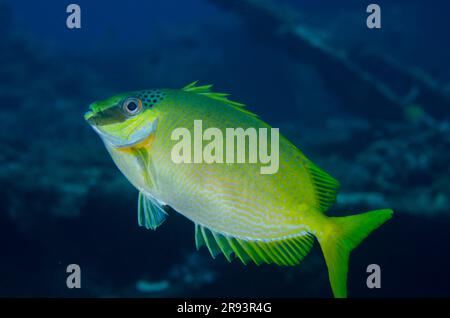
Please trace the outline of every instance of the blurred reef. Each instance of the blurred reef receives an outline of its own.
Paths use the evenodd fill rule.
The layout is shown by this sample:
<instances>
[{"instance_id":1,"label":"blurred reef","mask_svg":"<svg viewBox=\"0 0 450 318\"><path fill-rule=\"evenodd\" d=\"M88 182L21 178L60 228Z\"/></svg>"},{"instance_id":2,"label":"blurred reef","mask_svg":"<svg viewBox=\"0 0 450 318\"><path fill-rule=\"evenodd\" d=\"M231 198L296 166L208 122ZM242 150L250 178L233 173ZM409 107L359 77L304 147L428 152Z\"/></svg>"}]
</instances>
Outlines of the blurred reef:
<instances>
[{"instance_id":1,"label":"blurred reef","mask_svg":"<svg viewBox=\"0 0 450 318\"><path fill-rule=\"evenodd\" d=\"M115 54L72 55L53 49L17 27L13 14L6 2L0 2L0 203L0 238L5 246L0 267L0 296L94 296L98 297L253 296L329 297L325 266L318 248L306 259L303 268L245 267L237 262L229 264L222 258L213 261L205 250L195 251L193 224L171 212L168 222L154 233L138 227L136 217L137 193L117 170L97 137L85 123L81 115L92 101L126 90L150 87L179 87L198 79L205 83L211 82L241 101L288 137L313 160L341 181L342 187L334 213L356 213L371 209L390 207L396 211L396 218L355 253L350 270L350 294L365 296L450 296L448 267L450 256L445 254L448 247L450 216L450 96L450 62L442 66L444 74L439 80L424 68L392 56L387 48L377 42L374 47L352 44L340 33L324 35L311 20L316 14L314 8L302 11L290 2L243 0L209 0L208 5L217 9L217 16L182 28L159 28L154 36L140 47ZM382 291L370 291L365 288L365 267L368 262L379 262L388 269ZM65 267L71 263L80 264L83 272L83 288L75 291L65 288ZM413 12L420 11L421 3L412 1L408 4L398 2Z\"/></svg>"}]
</instances>

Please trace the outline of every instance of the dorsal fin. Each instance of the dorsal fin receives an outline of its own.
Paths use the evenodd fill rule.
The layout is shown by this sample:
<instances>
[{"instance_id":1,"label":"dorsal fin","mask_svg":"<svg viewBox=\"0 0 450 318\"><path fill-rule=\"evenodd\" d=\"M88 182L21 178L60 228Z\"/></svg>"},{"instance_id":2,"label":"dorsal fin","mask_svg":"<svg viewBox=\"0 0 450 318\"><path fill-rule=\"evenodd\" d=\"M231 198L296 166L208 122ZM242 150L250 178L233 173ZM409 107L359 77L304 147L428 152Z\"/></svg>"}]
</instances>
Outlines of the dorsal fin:
<instances>
[{"instance_id":1,"label":"dorsal fin","mask_svg":"<svg viewBox=\"0 0 450 318\"><path fill-rule=\"evenodd\" d=\"M245 109L245 105L241 103L229 100L227 97L230 95L226 93L220 93L211 91L212 84L207 85L197 86L198 81L195 81L187 85L182 88L183 91L190 92L205 96L218 101L222 102L243 112L252 116L257 117L257 115Z\"/></svg>"},{"instance_id":2,"label":"dorsal fin","mask_svg":"<svg viewBox=\"0 0 450 318\"><path fill-rule=\"evenodd\" d=\"M314 188L318 203L318 207L320 211L325 212L333 206L336 201L337 194L339 190L340 186L339 182L319 167L309 160L306 160L306 166L310 174L313 183L315 187Z\"/></svg>"},{"instance_id":3,"label":"dorsal fin","mask_svg":"<svg viewBox=\"0 0 450 318\"><path fill-rule=\"evenodd\" d=\"M278 265L290 266L299 264L308 253L313 244L313 236L307 232L302 232L298 235L277 240L265 241L254 241L241 239L218 233L196 223L195 228L195 238L197 249L205 244L213 258L221 252L230 263L233 254L240 259L242 263L246 264L251 261L258 265L264 263L274 263Z\"/></svg>"}]
</instances>

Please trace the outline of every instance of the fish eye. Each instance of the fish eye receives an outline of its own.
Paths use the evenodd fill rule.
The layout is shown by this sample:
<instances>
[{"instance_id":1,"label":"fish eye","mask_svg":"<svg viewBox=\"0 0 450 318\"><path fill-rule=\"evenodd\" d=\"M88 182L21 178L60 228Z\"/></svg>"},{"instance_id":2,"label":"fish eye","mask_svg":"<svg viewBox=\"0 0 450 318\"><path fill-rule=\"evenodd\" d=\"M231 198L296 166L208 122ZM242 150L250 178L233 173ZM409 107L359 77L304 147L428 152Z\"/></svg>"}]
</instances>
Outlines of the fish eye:
<instances>
[{"instance_id":1,"label":"fish eye","mask_svg":"<svg viewBox=\"0 0 450 318\"><path fill-rule=\"evenodd\" d=\"M142 109L142 102L140 99L134 98L128 98L123 104L123 110L129 115L135 115L139 113Z\"/></svg>"}]
</instances>

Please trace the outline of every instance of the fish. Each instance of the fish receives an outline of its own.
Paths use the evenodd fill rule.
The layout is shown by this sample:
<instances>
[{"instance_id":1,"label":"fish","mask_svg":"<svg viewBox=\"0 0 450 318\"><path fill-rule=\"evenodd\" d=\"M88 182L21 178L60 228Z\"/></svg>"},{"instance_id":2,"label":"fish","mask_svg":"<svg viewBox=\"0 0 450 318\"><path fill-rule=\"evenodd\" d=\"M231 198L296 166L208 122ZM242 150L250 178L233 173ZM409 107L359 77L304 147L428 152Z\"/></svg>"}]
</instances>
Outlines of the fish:
<instances>
[{"instance_id":1,"label":"fish","mask_svg":"<svg viewBox=\"0 0 450 318\"><path fill-rule=\"evenodd\" d=\"M338 298L347 297L347 276L350 252L356 247L372 232L393 216L392 209L382 209L349 216L328 216L327 213L335 204L340 185L338 181L306 157L300 149L280 134L277 139L267 139L258 145L278 146L278 167L274 173L261 173L262 162L229 162L209 161L177 162L173 157L174 151L180 144L180 138L174 138L174 132L181 128L193 132L195 121L201 121L204 128L213 128L224 135L229 128L256 129L274 129L243 104L230 100L228 94L212 91L212 85L203 85L193 82L180 89L148 89L122 93L91 104L83 117L100 137L117 167L139 192L137 206L138 224L148 229L156 230L166 219L169 211L175 210L193 222L195 231L195 244L198 250L205 245L213 258L221 253L229 262L238 258L242 263L271 264L282 266L298 266L310 251L316 238L323 252L333 295ZM195 140L179 152L196 152ZM246 155L250 156L250 150L246 150Z\"/></svg>"}]
</instances>

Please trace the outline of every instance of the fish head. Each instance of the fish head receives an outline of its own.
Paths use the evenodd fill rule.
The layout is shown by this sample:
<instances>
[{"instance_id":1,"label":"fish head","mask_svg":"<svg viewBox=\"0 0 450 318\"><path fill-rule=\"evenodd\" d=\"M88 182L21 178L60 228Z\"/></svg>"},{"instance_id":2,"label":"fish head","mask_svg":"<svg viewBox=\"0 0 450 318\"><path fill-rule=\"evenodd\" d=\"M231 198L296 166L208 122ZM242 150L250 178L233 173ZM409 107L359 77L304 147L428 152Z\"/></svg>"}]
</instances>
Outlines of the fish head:
<instances>
[{"instance_id":1,"label":"fish head","mask_svg":"<svg viewBox=\"0 0 450 318\"><path fill-rule=\"evenodd\" d=\"M146 140L156 131L158 122L158 106L166 94L160 90L145 90L120 94L101 101L96 101L89 106L89 110L85 113L84 118L98 134L107 145L116 148L127 148L132 147Z\"/></svg>"}]
</instances>

